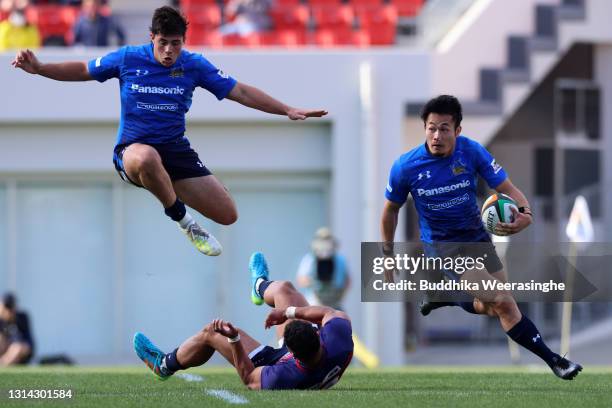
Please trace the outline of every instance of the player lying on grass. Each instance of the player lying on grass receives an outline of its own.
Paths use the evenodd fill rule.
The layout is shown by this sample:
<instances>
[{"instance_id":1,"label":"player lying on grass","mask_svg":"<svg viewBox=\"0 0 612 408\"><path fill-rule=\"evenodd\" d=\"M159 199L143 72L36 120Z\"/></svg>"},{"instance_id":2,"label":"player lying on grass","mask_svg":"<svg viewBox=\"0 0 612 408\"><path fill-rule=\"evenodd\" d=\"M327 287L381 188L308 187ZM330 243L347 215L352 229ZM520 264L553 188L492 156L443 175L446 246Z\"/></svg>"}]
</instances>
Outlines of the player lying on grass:
<instances>
[{"instance_id":1,"label":"player lying on grass","mask_svg":"<svg viewBox=\"0 0 612 408\"><path fill-rule=\"evenodd\" d=\"M289 281L269 281L266 261L262 253L253 253L249 266L252 282L252 301L259 305L264 302L273 308L266 318L265 328L276 326L277 335L284 340L282 347L278 348L263 345L229 322L217 318L170 353L161 352L144 334L138 333L134 336L134 347L137 354L159 379L167 379L177 371L206 364L216 350L233 365L244 384L251 389L326 389L337 383L352 359L353 347L351 323L346 313L322 306L311 306Z\"/></svg>"},{"instance_id":2,"label":"player lying on grass","mask_svg":"<svg viewBox=\"0 0 612 408\"><path fill-rule=\"evenodd\" d=\"M483 177L490 187L513 198L519 206L519 211L514 210L514 222L498 224L500 236L518 233L532 223L532 214L526 197L510 180L505 171L484 147L477 142L461 135L462 107L454 96L443 95L429 101L424 107L421 115L424 125L426 139L425 143L402 155L393 165L386 190L386 201L381 219L381 230L385 254L392 255L399 210L406 200L408 193L412 195L419 218L419 225L426 256L443 258L460 256L483 257L485 269L474 269L461 274L448 270L443 271L448 279L476 282L494 279L507 282L506 273L488 234L483 226L476 198L477 175ZM546 345L538 330L528 317L521 313L511 293L506 291L472 292L473 300L457 302L424 302L421 306L421 313L426 316L434 309L445 306L459 306L469 313L497 316L503 329L509 337L544 360L559 378L571 380L582 370L581 366L566 359L551 351Z\"/></svg>"},{"instance_id":3,"label":"player lying on grass","mask_svg":"<svg viewBox=\"0 0 612 408\"><path fill-rule=\"evenodd\" d=\"M207 255L220 255L222 248L218 241L196 223L186 209L185 204L217 223L225 225L233 224L239 215L232 197L223 185L202 162L185 135L185 116L191 106L193 93L197 87L205 88L219 100L227 98L251 108L297 120L327 115L325 110L307 110L290 107L254 87L239 82L216 67L203 56L183 49L188 23L178 11L168 6L155 9L150 30L151 43L139 46L127 46L88 62L41 63L31 50L19 51L11 64L16 68L59 81L105 81L112 78L119 79L121 103L121 118L113 158L115 168L124 181L150 191L163 205L166 215L176 222L198 250Z\"/></svg>"}]
</instances>

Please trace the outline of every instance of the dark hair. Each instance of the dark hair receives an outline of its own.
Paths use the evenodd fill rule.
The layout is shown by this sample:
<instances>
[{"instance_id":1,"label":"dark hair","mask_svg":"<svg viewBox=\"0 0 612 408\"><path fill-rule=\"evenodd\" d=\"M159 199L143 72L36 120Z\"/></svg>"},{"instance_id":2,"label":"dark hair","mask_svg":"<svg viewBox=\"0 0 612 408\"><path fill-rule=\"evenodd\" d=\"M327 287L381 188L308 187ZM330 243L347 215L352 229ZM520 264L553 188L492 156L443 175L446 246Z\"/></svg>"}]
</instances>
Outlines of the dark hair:
<instances>
[{"instance_id":1,"label":"dark hair","mask_svg":"<svg viewBox=\"0 0 612 408\"><path fill-rule=\"evenodd\" d=\"M150 29L151 33L155 35L157 34L168 35L178 35L185 36L187 29L188 23L185 17L176 9L169 6L164 6L156 9L154 12Z\"/></svg>"},{"instance_id":2,"label":"dark hair","mask_svg":"<svg viewBox=\"0 0 612 408\"><path fill-rule=\"evenodd\" d=\"M285 326L284 335L284 341L286 345L293 354L296 359L303 361L308 360L314 357L320 348L320 343L319 336L315 327L313 327L311 323L301 320L293 320Z\"/></svg>"},{"instance_id":3,"label":"dark hair","mask_svg":"<svg viewBox=\"0 0 612 408\"><path fill-rule=\"evenodd\" d=\"M2 302L5 308L11 310L11 311L15 309L16 303L16 298L14 294L10 292L6 292L3 297Z\"/></svg>"},{"instance_id":4,"label":"dark hair","mask_svg":"<svg viewBox=\"0 0 612 408\"><path fill-rule=\"evenodd\" d=\"M460 126L462 119L462 108L460 102L456 97L449 95L439 95L426 103L421 112L421 118L426 125L428 117L430 113L447 114L452 116L454 122L455 128Z\"/></svg>"}]
</instances>

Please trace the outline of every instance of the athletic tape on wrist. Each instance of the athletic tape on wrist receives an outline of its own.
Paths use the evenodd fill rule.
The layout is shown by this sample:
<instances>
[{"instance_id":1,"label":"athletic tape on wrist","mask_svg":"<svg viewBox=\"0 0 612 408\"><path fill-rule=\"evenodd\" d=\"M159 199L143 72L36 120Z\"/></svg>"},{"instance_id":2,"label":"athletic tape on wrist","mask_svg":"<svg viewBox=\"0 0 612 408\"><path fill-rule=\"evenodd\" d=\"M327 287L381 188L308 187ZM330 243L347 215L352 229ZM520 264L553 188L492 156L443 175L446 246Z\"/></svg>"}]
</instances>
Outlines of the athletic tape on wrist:
<instances>
[{"instance_id":1,"label":"athletic tape on wrist","mask_svg":"<svg viewBox=\"0 0 612 408\"><path fill-rule=\"evenodd\" d=\"M296 306L291 306L289 308L288 306L285 312L285 316L289 319L295 319Z\"/></svg>"},{"instance_id":2,"label":"athletic tape on wrist","mask_svg":"<svg viewBox=\"0 0 612 408\"><path fill-rule=\"evenodd\" d=\"M240 341L240 334L238 334L234 337L230 338L228 337L227 339L228 343L235 343L239 341Z\"/></svg>"}]
</instances>

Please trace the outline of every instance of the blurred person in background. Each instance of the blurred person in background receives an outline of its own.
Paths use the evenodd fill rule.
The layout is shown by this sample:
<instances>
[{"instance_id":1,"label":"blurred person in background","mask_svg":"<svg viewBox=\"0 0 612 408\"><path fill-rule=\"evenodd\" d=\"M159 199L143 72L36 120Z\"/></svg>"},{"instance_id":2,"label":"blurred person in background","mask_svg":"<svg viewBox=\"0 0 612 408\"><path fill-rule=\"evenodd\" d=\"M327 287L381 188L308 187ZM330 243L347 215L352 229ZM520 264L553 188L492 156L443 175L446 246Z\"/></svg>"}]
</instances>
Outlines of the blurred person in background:
<instances>
[{"instance_id":1,"label":"blurred person in background","mask_svg":"<svg viewBox=\"0 0 612 408\"><path fill-rule=\"evenodd\" d=\"M201 161L186 135L186 114L192 106L192 97L196 88L206 89L219 100L228 99L250 108L296 120L326 116L327 111L295 108L287 105L257 88L240 82L216 67L200 53L193 53L183 49L188 23L180 11L166 5L154 11L150 29L150 42L139 46L127 46L86 62L74 61L55 63L41 63L31 50L20 50L11 65L28 73L60 81L92 81L104 82L112 78L119 79L121 102L121 118L113 155L113 163L118 174L125 182L148 190L159 200L167 216L174 221L199 252L211 256L218 256L223 250L216 238L198 224L187 210L186 204L213 221L223 225L232 225L238 218L237 208L228 190Z\"/></svg>"},{"instance_id":2,"label":"blurred person in background","mask_svg":"<svg viewBox=\"0 0 612 408\"><path fill-rule=\"evenodd\" d=\"M323 305L341 310L341 303L350 284L350 278L346 258L337 252L338 245L330 229L325 226L317 230L311 245L311 251L302 258L297 273L297 285L302 288L309 303L316 305Z\"/></svg>"},{"instance_id":3,"label":"blurred person in background","mask_svg":"<svg viewBox=\"0 0 612 408\"><path fill-rule=\"evenodd\" d=\"M9 366L13 365L26 364L31 360L34 350L34 344L30 327L29 318L26 312L22 311L18 311L16 298L14 294L7 292L4 296L0 305L0 366Z\"/></svg>"},{"instance_id":4,"label":"blurred person in background","mask_svg":"<svg viewBox=\"0 0 612 408\"><path fill-rule=\"evenodd\" d=\"M110 10L104 6L102 0L84 0L82 3L82 11L74 27L74 43L87 46L96 46L105 47L110 45L110 41L111 33L115 35L119 46L125 45L125 34L123 29L112 15L110 15Z\"/></svg>"},{"instance_id":5,"label":"blurred person in background","mask_svg":"<svg viewBox=\"0 0 612 408\"><path fill-rule=\"evenodd\" d=\"M265 31L271 28L271 20L269 12L272 4L272 0L230 0L226 6L224 12L225 17L229 22L220 27L220 31L222 35L230 35L237 34L241 36L246 36L250 34Z\"/></svg>"},{"instance_id":6,"label":"blurred person in background","mask_svg":"<svg viewBox=\"0 0 612 408\"><path fill-rule=\"evenodd\" d=\"M41 37L38 28L34 25L28 23L26 16L25 9L28 5L28 1L20 0L5 0L0 3L0 9L8 14L8 18L0 23L0 52L13 49L26 48L38 48L41 44Z\"/></svg>"}]
</instances>

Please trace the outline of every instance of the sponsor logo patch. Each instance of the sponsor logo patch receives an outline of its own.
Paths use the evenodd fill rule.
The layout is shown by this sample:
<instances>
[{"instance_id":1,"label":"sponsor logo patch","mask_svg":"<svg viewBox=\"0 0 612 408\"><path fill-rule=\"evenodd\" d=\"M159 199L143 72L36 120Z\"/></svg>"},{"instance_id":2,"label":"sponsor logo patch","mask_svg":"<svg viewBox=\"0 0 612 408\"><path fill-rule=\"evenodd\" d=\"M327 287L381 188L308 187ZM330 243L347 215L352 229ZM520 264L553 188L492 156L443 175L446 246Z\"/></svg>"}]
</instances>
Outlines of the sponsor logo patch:
<instances>
[{"instance_id":1,"label":"sponsor logo patch","mask_svg":"<svg viewBox=\"0 0 612 408\"><path fill-rule=\"evenodd\" d=\"M137 84L133 83L130 88L133 92L137 93L148 94L154 94L177 95L184 95L185 89L178 86L174 87L164 87L148 86L144 86Z\"/></svg>"},{"instance_id":2,"label":"sponsor logo patch","mask_svg":"<svg viewBox=\"0 0 612 408\"><path fill-rule=\"evenodd\" d=\"M464 195L442 203L432 204L427 204L427 207L431 210L441 210L449 208L463 203L468 201L469 199L469 195L470 194L466 193Z\"/></svg>"},{"instance_id":3,"label":"sponsor logo patch","mask_svg":"<svg viewBox=\"0 0 612 408\"><path fill-rule=\"evenodd\" d=\"M457 176L466 173L466 166L464 162L459 158L452 163L451 168L453 175Z\"/></svg>"},{"instance_id":4,"label":"sponsor logo patch","mask_svg":"<svg viewBox=\"0 0 612 408\"><path fill-rule=\"evenodd\" d=\"M490 163L493 170L496 175L502 168L502 166L501 165L497 163L495 159L493 159L491 163Z\"/></svg>"},{"instance_id":5,"label":"sponsor logo patch","mask_svg":"<svg viewBox=\"0 0 612 408\"><path fill-rule=\"evenodd\" d=\"M178 104L156 104L140 102L137 102L137 108L140 109L152 111L177 111L178 109Z\"/></svg>"},{"instance_id":6,"label":"sponsor logo patch","mask_svg":"<svg viewBox=\"0 0 612 408\"><path fill-rule=\"evenodd\" d=\"M420 196L430 196L447 193L452 192L458 189L470 187L470 180L465 180L461 182L451 185L444 186L430 189L423 189L421 188L417 189L417 194Z\"/></svg>"},{"instance_id":7,"label":"sponsor logo patch","mask_svg":"<svg viewBox=\"0 0 612 408\"><path fill-rule=\"evenodd\" d=\"M184 77L184 72L183 68L174 68L176 69L172 69L169 75L172 78L180 78Z\"/></svg>"}]
</instances>

